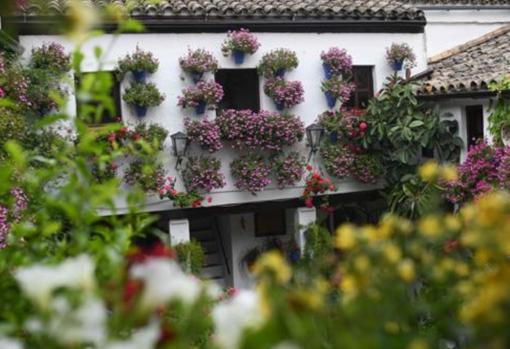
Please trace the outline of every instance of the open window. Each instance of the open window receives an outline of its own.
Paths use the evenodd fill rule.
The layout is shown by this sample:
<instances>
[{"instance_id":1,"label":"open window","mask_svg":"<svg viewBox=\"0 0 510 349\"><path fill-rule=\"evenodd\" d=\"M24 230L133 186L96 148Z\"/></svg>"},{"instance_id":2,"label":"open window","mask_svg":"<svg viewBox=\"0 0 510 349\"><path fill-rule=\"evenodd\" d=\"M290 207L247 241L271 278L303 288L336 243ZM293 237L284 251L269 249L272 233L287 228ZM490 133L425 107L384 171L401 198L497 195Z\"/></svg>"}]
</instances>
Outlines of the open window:
<instances>
[{"instance_id":1,"label":"open window","mask_svg":"<svg viewBox=\"0 0 510 349\"><path fill-rule=\"evenodd\" d=\"M77 115L86 123L91 126L99 126L111 123L117 122L121 114L121 106L120 83L116 78L113 71L100 71L96 72L90 72L84 73L75 79L75 90L78 94L83 85L89 92L84 96L77 97ZM112 104L108 104L104 96L109 96Z\"/></svg>"},{"instance_id":2,"label":"open window","mask_svg":"<svg viewBox=\"0 0 510 349\"><path fill-rule=\"evenodd\" d=\"M350 99L343 105L350 108L366 109L370 100L374 95L373 70L373 66L353 66L352 68L351 81L355 83L356 88L352 93Z\"/></svg>"},{"instance_id":3,"label":"open window","mask_svg":"<svg viewBox=\"0 0 510 349\"><path fill-rule=\"evenodd\" d=\"M263 210L255 213L255 237L268 237L282 235L286 235L286 217L284 209L273 209L269 210Z\"/></svg>"},{"instance_id":4,"label":"open window","mask_svg":"<svg viewBox=\"0 0 510 349\"><path fill-rule=\"evenodd\" d=\"M468 149L473 145L475 145L478 140L484 138L484 133L483 110L483 105L474 105L472 106L466 106L465 110L467 130L467 141Z\"/></svg>"},{"instance_id":5,"label":"open window","mask_svg":"<svg viewBox=\"0 0 510 349\"><path fill-rule=\"evenodd\" d=\"M259 81L259 77L256 69L221 69L215 74L215 79L217 83L221 84L224 90L224 97L218 106L220 110L233 109L238 110L249 109L256 112L260 111Z\"/></svg>"}]
</instances>

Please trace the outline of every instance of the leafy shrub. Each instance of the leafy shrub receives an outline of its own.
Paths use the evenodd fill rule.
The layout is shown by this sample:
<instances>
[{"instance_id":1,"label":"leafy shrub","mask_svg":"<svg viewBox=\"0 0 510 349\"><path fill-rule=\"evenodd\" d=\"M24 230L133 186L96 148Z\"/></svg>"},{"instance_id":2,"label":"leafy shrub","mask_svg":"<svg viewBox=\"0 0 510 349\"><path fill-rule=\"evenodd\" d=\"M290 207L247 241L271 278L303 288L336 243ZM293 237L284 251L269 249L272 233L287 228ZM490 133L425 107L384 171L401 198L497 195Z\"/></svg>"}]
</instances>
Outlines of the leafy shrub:
<instances>
[{"instance_id":1,"label":"leafy shrub","mask_svg":"<svg viewBox=\"0 0 510 349\"><path fill-rule=\"evenodd\" d=\"M135 82L129 87L125 90L123 96L123 100L127 103L132 105L136 105L144 107L155 107L160 105L164 101L165 97L160 92L154 83L141 83Z\"/></svg>"},{"instance_id":2,"label":"leafy shrub","mask_svg":"<svg viewBox=\"0 0 510 349\"><path fill-rule=\"evenodd\" d=\"M201 245L198 241L192 239L190 242L185 243L181 243L175 246L174 247L176 251L178 260L181 266L185 271L190 272L196 275L200 275L205 259L205 253Z\"/></svg>"}]
</instances>

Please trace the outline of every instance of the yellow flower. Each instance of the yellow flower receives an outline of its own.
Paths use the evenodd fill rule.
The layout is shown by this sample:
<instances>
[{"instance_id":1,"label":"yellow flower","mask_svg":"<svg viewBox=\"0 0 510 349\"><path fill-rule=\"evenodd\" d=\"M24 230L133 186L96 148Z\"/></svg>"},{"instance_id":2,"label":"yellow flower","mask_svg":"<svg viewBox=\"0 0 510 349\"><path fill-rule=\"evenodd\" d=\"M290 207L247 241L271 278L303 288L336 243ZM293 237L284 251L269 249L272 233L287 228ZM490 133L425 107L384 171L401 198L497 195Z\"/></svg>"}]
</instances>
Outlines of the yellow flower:
<instances>
[{"instance_id":1,"label":"yellow flower","mask_svg":"<svg viewBox=\"0 0 510 349\"><path fill-rule=\"evenodd\" d=\"M256 263L253 269L254 275L260 276L266 273L272 274L277 282L282 284L288 282L292 275L292 270L279 251L270 251L262 256Z\"/></svg>"},{"instance_id":2,"label":"yellow flower","mask_svg":"<svg viewBox=\"0 0 510 349\"><path fill-rule=\"evenodd\" d=\"M399 333L400 331L400 327L398 323L394 321L389 321L385 323L384 327L386 332L394 335Z\"/></svg>"},{"instance_id":3,"label":"yellow flower","mask_svg":"<svg viewBox=\"0 0 510 349\"><path fill-rule=\"evenodd\" d=\"M429 349L427 342L421 339L415 339L409 344L408 349Z\"/></svg>"},{"instance_id":4,"label":"yellow flower","mask_svg":"<svg viewBox=\"0 0 510 349\"><path fill-rule=\"evenodd\" d=\"M449 214L445 216L444 221L445 225L449 231L458 231L460 230L462 226L460 221L457 216L456 216L452 214Z\"/></svg>"},{"instance_id":5,"label":"yellow flower","mask_svg":"<svg viewBox=\"0 0 510 349\"><path fill-rule=\"evenodd\" d=\"M426 182L431 182L437 179L439 172L440 169L438 165L435 161L429 161L424 164L418 169L418 173L422 180Z\"/></svg>"},{"instance_id":6,"label":"yellow flower","mask_svg":"<svg viewBox=\"0 0 510 349\"><path fill-rule=\"evenodd\" d=\"M349 250L353 248L356 244L356 234L355 227L350 224L345 224L338 228L336 232L335 242L335 246L340 249L345 250Z\"/></svg>"},{"instance_id":7,"label":"yellow flower","mask_svg":"<svg viewBox=\"0 0 510 349\"><path fill-rule=\"evenodd\" d=\"M347 274L342 277L342 282L341 280L340 287L341 291L348 295L353 295L357 294L358 290L358 286L355 277L349 274Z\"/></svg>"},{"instance_id":8,"label":"yellow flower","mask_svg":"<svg viewBox=\"0 0 510 349\"><path fill-rule=\"evenodd\" d=\"M424 217L419 221L418 226L420 231L424 236L431 237L431 238L436 237L440 234L441 230L441 227L439 219L434 216L431 215Z\"/></svg>"},{"instance_id":9,"label":"yellow flower","mask_svg":"<svg viewBox=\"0 0 510 349\"><path fill-rule=\"evenodd\" d=\"M459 262L460 263L456 263L455 268L455 272L458 276L465 277L469 275L469 268L467 264Z\"/></svg>"},{"instance_id":10,"label":"yellow flower","mask_svg":"<svg viewBox=\"0 0 510 349\"><path fill-rule=\"evenodd\" d=\"M369 243L375 243L379 242L381 237L378 231L374 226L370 225L369 226L365 226L361 228L360 233Z\"/></svg>"},{"instance_id":11,"label":"yellow flower","mask_svg":"<svg viewBox=\"0 0 510 349\"><path fill-rule=\"evenodd\" d=\"M387 260L392 263L396 263L401 259L402 255L402 253L399 247L393 243L386 243L383 248L383 253Z\"/></svg>"},{"instance_id":12,"label":"yellow flower","mask_svg":"<svg viewBox=\"0 0 510 349\"><path fill-rule=\"evenodd\" d=\"M398 266L398 271L400 278L404 281L409 283L415 280L416 276L415 268L414 263L413 261L409 259L404 259L406 260L401 261Z\"/></svg>"},{"instance_id":13,"label":"yellow flower","mask_svg":"<svg viewBox=\"0 0 510 349\"><path fill-rule=\"evenodd\" d=\"M370 261L368 257L364 256L359 256L354 259L354 266L357 270L358 271L362 273L366 273L370 268Z\"/></svg>"},{"instance_id":14,"label":"yellow flower","mask_svg":"<svg viewBox=\"0 0 510 349\"><path fill-rule=\"evenodd\" d=\"M445 181L452 182L457 181L458 177L456 167L452 165L443 165L441 168L441 176Z\"/></svg>"}]
</instances>

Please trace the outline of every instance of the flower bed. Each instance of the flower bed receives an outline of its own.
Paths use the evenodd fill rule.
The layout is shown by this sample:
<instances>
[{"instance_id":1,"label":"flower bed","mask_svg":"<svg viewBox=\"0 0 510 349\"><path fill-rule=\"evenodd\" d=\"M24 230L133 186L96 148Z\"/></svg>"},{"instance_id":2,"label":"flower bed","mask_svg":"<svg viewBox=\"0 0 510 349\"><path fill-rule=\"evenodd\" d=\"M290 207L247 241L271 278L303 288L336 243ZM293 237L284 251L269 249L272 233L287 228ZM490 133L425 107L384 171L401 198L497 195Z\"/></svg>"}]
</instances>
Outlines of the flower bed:
<instances>
[{"instance_id":1,"label":"flower bed","mask_svg":"<svg viewBox=\"0 0 510 349\"><path fill-rule=\"evenodd\" d=\"M214 81L200 81L194 86L183 90L183 95L178 98L178 105L183 108L196 108L197 114L202 114L205 110L206 105L211 109L215 108L219 102L223 99L224 93L222 86Z\"/></svg>"},{"instance_id":2,"label":"flower bed","mask_svg":"<svg viewBox=\"0 0 510 349\"><path fill-rule=\"evenodd\" d=\"M195 120L185 119L185 125L186 129L188 138L193 142L199 144L203 149L213 153L223 148L223 145L221 141L220 130L216 123L206 118L202 120Z\"/></svg>"},{"instance_id":3,"label":"flower bed","mask_svg":"<svg viewBox=\"0 0 510 349\"><path fill-rule=\"evenodd\" d=\"M256 193L261 191L271 183L271 179L269 177L272 169L262 156L254 155L247 155L233 161L230 166L232 175L235 180L235 186L239 189L248 191L255 195Z\"/></svg>"},{"instance_id":4,"label":"flower bed","mask_svg":"<svg viewBox=\"0 0 510 349\"><path fill-rule=\"evenodd\" d=\"M220 129L222 139L231 143L234 148L239 149L260 149L276 151L280 151L286 146L291 146L303 139L304 135L304 126L301 120L296 116L289 114L272 113L265 111L254 113L248 110L241 111L231 110L226 110L216 117L216 121Z\"/></svg>"},{"instance_id":5,"label":"flower bed","mask_svg":"<svg viewBox=\"0 0 510 349\"><path fill-rule=\"evenodd\" d=\"M296 105L304 101L304 90L301 82L297 81L287 81L284 79L279 77L267 79L264 85L264 92L271 98L272 98L276 105L279 110L283 110L285 108L291 108Z\"/></svg>"},{"instance_id":6,"label":"flower bed","mask_svg":"<svg viewBox=\"0 0 510 349\"><path fill-rule=\"evenodd\" d=\"M297 67L299 62L296 53L290 50L286 49L278 49L270 52L264 55L261 60L257 68L259 74L267 78L276 76L283 77L284 73L292 70Z\"/></svg>"},{"instance_id":7,"label":"flower bed","mask_svg":"<svg viewBox=\"0 0 510 349\"><path fill-rule=\"evenodd\" d=\"M305 160L303 156L297 152L291 152L289 153L280 155L274 158L271 162L274 171L276 175L278 187L282 189L287 186L293 186L301 180L304 172Z\"/></svg>"},{"instance_id":8,"label":"flower bed","mask_svg":"<svg viewBox=\"0 0 510 349\"><path fill-rule=\"evenodd\" d=\"M222 188L226 185L225 180L225 176L220 172L221 168L221 161L218 159L210 157L189 157L182 174L184 179L185 185L188 192L205 193L209 193L214 189L218 189Z\"/></svg>"}]
</instances>

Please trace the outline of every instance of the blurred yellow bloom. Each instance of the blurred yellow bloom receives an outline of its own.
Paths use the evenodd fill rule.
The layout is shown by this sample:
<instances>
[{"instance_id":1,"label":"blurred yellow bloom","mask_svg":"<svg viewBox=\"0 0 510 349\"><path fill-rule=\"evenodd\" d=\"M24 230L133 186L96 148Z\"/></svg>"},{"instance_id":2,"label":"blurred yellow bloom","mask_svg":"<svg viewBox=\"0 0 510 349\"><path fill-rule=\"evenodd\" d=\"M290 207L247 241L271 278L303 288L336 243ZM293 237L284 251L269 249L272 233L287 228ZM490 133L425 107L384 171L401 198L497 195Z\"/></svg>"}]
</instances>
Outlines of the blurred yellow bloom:
<instances>
[{"instance_id":1,"label":"blurred yellow bloom","mask_svg":"<svg viewBox=\"0 0 510 349\"><path fill-rule=\"evenodd\" d=\"M423 218L419 221L418 226L420 231L424 236L434 238L432 237L437 237L441 232L441 225L439 220L436 216L430 215Z\"/></svg>"},{"instance_id":2,"label":"blurred yellow bloom","mask_svg":"<svg viewBox=\"0 0 510 349\"><path fill-rule=\"evenodd\" d=\"M466 263L462 263L460 262L455 264L455 273L459 276L464 277L468 276L470 271L468 266Z\"/></svg>"},{"instance_id":3,"label":"blurred yellow bloom","mask_svg":"<svg viewBox=\"0 0 510 349\"><path fill-rule=\"evenodd\" d=\"M354 259L354 266L358 272L364 273L367 272L370 268L370 261L368 257L366 256L359 256Z\"/></svg>"},{"instance_id":4,"label":"blurred yellow bloom","mask_svg":"<svg viewBox=\"0 0 510 349\"><path fill-rule=\"evenodd\" d=\"M380 241L381 237L378 231L374 226L370 225L371 226L365 226L361 228L360 233L369 243L375 243Z\"/></svg>"},{"instance_id":5,"label":"blurred yellow bloom","mask_svg":"<svg viewBox=\"0 0 510 349\"><path fill-rule=\"evenodd\" d=\"M66 4L68 4L66 16L67 26L67 35L73 40L78 43L82 43L88 36L90 32L98 23L99 19L99 15L92 6L87 6L83 1L77 0L71 0Z\"/></svg>"},{"instance_id":6,"label":"blurred yellow bloom","mask_svg":"<svg viewBox=\"0 0 510 349\"><path fill-rule=\"evenodd\" d=\"M398 271L400 278L404 281L409 283L414 281L416 277L415 267L413 261L409 259L404 259L406 260L401 261L398 266Z\"/></svg>"},{"instance_id":7,"label":"blurred yellow bloom","mask_svg":"<svg viewBox=\"0 0 510 349\"><path fill-rule=\"evenodd\" d=\"M398 323L394 321L389 321L385 323L384 327L386 332L394 335L399 333L400 331L400 327Z\"/></svg>"},{"instance_id":8,"label":"blurred yellow bloom","mask_svg":"<svg viewBox=\"0 0 510 349\"><path fill-rule=\"evenodd\" d=\"M253 269L254 274L258 276L268 273L272 275L278 283L282 284L288 282L292 275L292 270L282 255L279 251L270 251L262 256L256 263Z\"/></svg>"},{"instance_id":9,"label":"blurred yellow bloom","mask_svg":"<svg viewBox=\"0 0 510 349\"><path fill-rule=\"evenodd\" d=\"M402 252L401 250L396 244L392 243L386 243L383 248L383 253L385 257L388 261L392 263L396 263L400 260L402 256Z\"/></svg>"},{"instance_id":10,"label":"blurred yellow bloom","mask_svg":"<svg viewBox=\"0 0 510 349\"><path fill-rule=\"evenodd\" d=\"M419 167L418 172L419 175L423 181L427 182L431 182L435 180L436 180L439 175L440 169L438 164L434 161L429 161Z\"/></svg>"},{"instance_id":11,"label":"blurred yellow bloom","mask_svg":"<svg viewBox=\"0 0 510 349\"><path fill-rule=\"evenodd\" d=\"M347 274L342 277L342 282L341 280L340 287L341 291L348 295L353 295L357 294L358 290L358 285L356 281L355 277L349 274Z\"/></svg>"},{"instance_id":12,"label":"blurred yellow bloom","mask_svg":"<svg viewBox=\"0 0 510 349\"><path fill-rule=\"evenodd\" d=\"M335 246L340 249L345 250L349 250L356 246L356 231L354 226L350 224L345 224L338 228L336 232L335 242Z\"/></svg>"},{"instance_id":13,"label":"blurred yellow bloom","mask_svg":"<svg viewBox=\"0 0 510 349\"><path fill-rule=\"evenodd\" d=\"M409 344L408 349L429 349L427 342L421 339L415 339Z\"/></svg>"},{"instance_id":14,"label":"blurred yellow bloom","mask_svg":"<svg viewBox=\"0 0 510 349\"><path fill-rule=\"evenodd\" d=\"M441 168L441 176L445 181L452 182L457 180L458 178L456 167L450 164L446 165L443 165Z\"/></svg>"},{"instance_id":15,"label":"blurred yellow bloom","mask_svg":"<svg viewBox=\"0 0 510 349\"><path fill-rule=\"evenodd\" d=\"M295 289L290 291L288 295L288 301L295 307L299 308L303 308L316 311L322 308L324 304L324 300L322 295L316 292L309 290L299 289Z\"/></svg>"},{"instance_id":16,"label":"blurred yellow bloom","mask_svg":"<svg viewBox=\"0 0 510 349\"><path fill-rule=\"evenodd\" d=\"M458 217L452 214L449 214L445 216L444 221L446 228L451 231L458 231L461 229L462 225Z\"/></svg>"}]
</instances>

